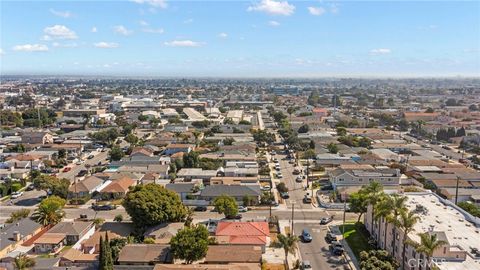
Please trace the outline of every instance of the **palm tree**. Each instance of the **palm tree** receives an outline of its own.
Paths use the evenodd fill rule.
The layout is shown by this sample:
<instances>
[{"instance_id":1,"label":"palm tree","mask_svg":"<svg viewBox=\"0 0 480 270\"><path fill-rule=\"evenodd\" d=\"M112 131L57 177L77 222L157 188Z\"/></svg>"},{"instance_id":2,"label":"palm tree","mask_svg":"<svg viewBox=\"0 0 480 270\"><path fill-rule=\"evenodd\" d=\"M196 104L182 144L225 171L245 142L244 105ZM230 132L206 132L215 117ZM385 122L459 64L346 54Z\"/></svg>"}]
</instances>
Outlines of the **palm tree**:
<instances>
[{"instance_id":1,"label":"palm tree","mask_svg":"<svg viewBox=\"0 0 480 270\"><path fill-rule=\"evenodd\" d=\"M293 254L297 247L298 237L295 236L290 234L285 235L281 234L278 235L278 242L279 246L283 248L285 253L285 265L288 266L288 254L291 253Z\"/></svg>"},{"instance_id":2,"label":"palm tree","mask_svg":"<svg viewBox=\"0 0 480 270\"><path fill-rule=\"evenodd\" d=\"M387 234L389 222L393 224L393 246L395 246L396 226L395 222L398 218L401 212L407 211L405 204L407 200L407 197L398 194L394 194L390 196L383 196L379 202L376 207L375 219L384 218L385 222L384 223L385 228L384 233L384 243L383 248L386 249L387 243ZM395 249L393 249L393 258L395 255Z\"/></svg>"},{"instance_id":3,"label":"palm tree","mask_svg":"<svg viewBox=\"0 0 480 270\"><path fill-rule=\"evenodd\" d=\"M196 130L192 132L193 135L195 139L195 146L198 146L198 140L201 134L201 133L200 131L196 131Z\"/></svg>"},{"instance_id":4,"label":"palm tree","mask_svg":"<svg viewBox=\"0 0 480 270\"><path fill-rule=\"evenodd\" d=\"M426 269L430 268L429 264L433 255L434 251L441 246L447 244L447 242L442 240L438 240L437 235L432 233L421 233L417 235L420 236L420 243L415 246L416 251L420 253L424 253L426 255L427 259L427 263L425 269Z\"/></svg>"},{"instance_id":5,"label":"palm tree","mask_svg":"<svg viewBox=\"0 0 480 270\"><path fill-rule=\"evenodd\" d=\"M14 261L14 265L15 269L21 270L33 268L31 267L35 266L35 261L31 258L29 258L26 254L22 253L16 257Z\"/></svg>"},{"instance_id":6,"label":"palm tree","mask_svg":"<svg viewBox=\"0 0 480 270\"><path fill-rule=\"evenodd\" d=\"M53 224L52 225L56 224L61 221L61 220L65 214L61 208L54 204L40 204L39 206L32 215L32 219L33 219L37 222L45 226L49 225Z\"/></svg>"},{"instance_id":7,"label":"palm tree","mask_svg":"<svg viewBox=\"0 0 480 270\"><path fill-rule=\"evenodd\" d=\"M406 245L408 241L408 234L414 230L414 226L420 219L421 218L414 213L409 211L401 211L399 216L397 220L394 221L396 227L397 226L404 230L403 231L404 235L402 241L402 269L405 269L405 255ZM395 233L394 231L393 244L393 250L395 250L396 231Z\"/></svg>"},{"instance_id":8,"label":"palm tree","mask_svg":"<svg viewBox=\"0 0 480 270\"><path fill-rule=\"evenodd\" d=\"M368 203L372 206L371 221L371 232L373 233L374 220L375 216L375 206L382 197L384 193L383 192L383 187L378 181L374 181L369 183L369 185L365 187L365 191L367 195L367 199Z\"/></svg>"}]
</instances>

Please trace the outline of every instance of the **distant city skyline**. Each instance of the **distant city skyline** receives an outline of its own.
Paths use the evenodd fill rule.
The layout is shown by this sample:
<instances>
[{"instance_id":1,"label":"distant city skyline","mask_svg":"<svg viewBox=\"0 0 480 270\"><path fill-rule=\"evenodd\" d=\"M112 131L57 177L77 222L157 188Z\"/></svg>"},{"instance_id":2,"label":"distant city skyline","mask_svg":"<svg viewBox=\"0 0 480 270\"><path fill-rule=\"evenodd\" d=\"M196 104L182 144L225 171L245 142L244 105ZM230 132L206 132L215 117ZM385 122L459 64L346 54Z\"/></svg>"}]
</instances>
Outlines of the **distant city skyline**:
<instances>
[{"instance_id":1,"label":"distant city skyline","mask_svg":"<svg viewBox=\"0 0 480 270\"><path fill-rule=\"evenodd\" d=\"M190 1L135 0L131 1L0 1L1 26L0 31L0 75L88 75L113 76L204 77L407 77L480 76L480 2L476 1L380 1L295 1L271 0L249 1Z\"/></svg>"}]
</instances>

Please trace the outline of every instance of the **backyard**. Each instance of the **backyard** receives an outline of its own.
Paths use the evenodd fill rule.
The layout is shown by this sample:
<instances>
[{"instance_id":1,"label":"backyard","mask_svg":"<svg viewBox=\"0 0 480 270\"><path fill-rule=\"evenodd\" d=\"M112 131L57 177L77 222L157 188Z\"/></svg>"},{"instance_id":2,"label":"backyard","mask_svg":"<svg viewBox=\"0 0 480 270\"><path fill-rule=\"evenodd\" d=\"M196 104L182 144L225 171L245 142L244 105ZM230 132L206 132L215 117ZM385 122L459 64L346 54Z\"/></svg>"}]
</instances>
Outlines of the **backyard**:
<instances>
[{"instance_id":1,"label":"backyard","mask_svg":"<svg viewBox=\"0 0 480 270\"><path fill-rule=\"evenodd\" d=\"M344 225L339 226L341 233L344 229L344 233L343 235L349 246L352 250L356 258L359 259L361 255L359 255L361 251L367 251L373 248L368 242L369 235L364 226L363 223L347 223Z\"/></svg>"}]
</instances>

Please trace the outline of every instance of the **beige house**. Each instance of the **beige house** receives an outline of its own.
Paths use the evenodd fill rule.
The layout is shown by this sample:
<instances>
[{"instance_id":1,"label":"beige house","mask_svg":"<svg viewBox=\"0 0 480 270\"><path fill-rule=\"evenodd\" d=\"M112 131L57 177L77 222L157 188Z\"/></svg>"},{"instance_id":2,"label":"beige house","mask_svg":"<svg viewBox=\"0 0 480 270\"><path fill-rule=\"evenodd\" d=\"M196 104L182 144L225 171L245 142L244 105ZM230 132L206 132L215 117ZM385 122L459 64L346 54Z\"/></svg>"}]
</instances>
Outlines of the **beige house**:
<instances>
[{"instance_id":1,"label":"beige house","mask_svg":"<svg viewBox=\"0 0 480 270\"><path fill-rule=\"evenodd\" d=\"M356 191L362 187L362 186L367 185L371 182L376 181L380 183L387 189L398 189L400 181L401 175L400 170L396 169L385 168L379 169L380 168L366 169L351 169L337 168L329 173L329 179L333 187L341 194L349 194Z\"/></svg>"}]
</instances>

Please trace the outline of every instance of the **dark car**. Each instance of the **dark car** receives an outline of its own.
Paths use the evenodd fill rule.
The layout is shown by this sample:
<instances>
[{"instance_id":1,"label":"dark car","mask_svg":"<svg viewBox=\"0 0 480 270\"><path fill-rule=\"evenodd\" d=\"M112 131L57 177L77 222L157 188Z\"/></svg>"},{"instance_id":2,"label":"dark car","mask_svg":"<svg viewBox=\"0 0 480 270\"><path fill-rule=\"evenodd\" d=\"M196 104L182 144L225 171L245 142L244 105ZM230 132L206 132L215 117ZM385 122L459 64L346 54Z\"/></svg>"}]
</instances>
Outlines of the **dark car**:
<instances>
[{"instance_id":1,"label":"dark car","mask_svg":"<svg viewBox=\"0 0 480 270\"><path fill-rule=\"evenodd\" d=\"M205 206L198 206L196 207L192 210L199 212L203 212L207 211L207 207Z\"/></svg>"},{"instance_id":2,"label":"dark car","mask_svg":"<svg viewBox=\"0 0 480 270\"><path fill-rule=\"evenodd\" d=\"M330 250L332 253L333 254L337 256L339 256L343 254L344 252L344 251L343 247L334 246L336 247L334 247L330 246Z\"/></svg>"},{"instance_id":3,"label":"dark car","mask_svg":"<svg viewBox=\"0 0 480 270\"><path fill-rule=\"evenodd\" d=\"M330 217L324 217L320 219L320 224L324 225L329 223L333 220L333 216L328 216Z\"/></svg>"},{"instance_id":4,"label":"dark car","mask_svg":"<svg viewBox=\"0 0 480 270\"><path fill-rule=\"evenodd\" d=\"M86 174L89 172L86 170L80 170L78 174L76 175L80 177L87 175Z\"/></svg>"},{"instance_id":5,"label":"dark car","mask_svg":"<svg viewBox=\"0 0 480 270\"><path fill-rule=\"evenodd\" d=\"M281 198L285 199L289 199L290 197L288 192L281 192L280 194Z\"/></svg>"},{"instance_id":6,"label":"dark car","mask_svg":"<svg viewBox=\"0 0 480 270\"><path fill-rule=\"evenodd\" d=\"M102 205L94 204L93 206L92 204L92 209L96 211L107 211L116 209L116 207L117 206L108 204Z\"/></svg>"},{"instance_id":7,"label":"dark car","mask_svg":"<svg viewBox=\"0 0 480 270\"><path fill-rule=\"evenodd\" d=\"M325 240L329 243L334 242L332 241L336 241L338 240L336 235L331 232L328 232L325 237Z\"/></svg>"},{"instance_id":8,"label":"dark car","mask_svg":"<svg viewBox=\"0 0 480 270\"><path fill-rule=\"evenodd\" d=\"M93 155L90 155L86 158L88 159L92 159L96 156Z\"/></svg>"},{"instance_id":9,"label":"dark car","mask_svg":"<svg viewBox=\"0 0 480 270\"><path fill-rule=\"evenodd\" d=\"M35 189L35 186L32 184L31 184L27 186L26 191L31 191Z\"/></svg>"},{"instance_id":10,"label":"dark car","mask_svg":"<svg viewBox=\"0 0 480 270\"><path fill-rule=\"evenodd\" d=\"M313 238L310 233L307 229L303 229L301 236L302 241L305 242L310 242L314 239Z\"/></svg>"},{"instance_id":11,"label":"dark car","mask_svg":"<svg viewBox=\"0 0 480 270\"><path fill-rule=\"evenodd\" d=\"M237 220L242 219L242 215L240 214L236 214L238 215L232 215L226 216L226 219L239 219Z\"/></svg>"}]
</instances>

